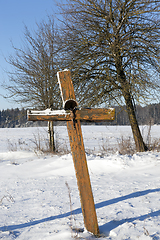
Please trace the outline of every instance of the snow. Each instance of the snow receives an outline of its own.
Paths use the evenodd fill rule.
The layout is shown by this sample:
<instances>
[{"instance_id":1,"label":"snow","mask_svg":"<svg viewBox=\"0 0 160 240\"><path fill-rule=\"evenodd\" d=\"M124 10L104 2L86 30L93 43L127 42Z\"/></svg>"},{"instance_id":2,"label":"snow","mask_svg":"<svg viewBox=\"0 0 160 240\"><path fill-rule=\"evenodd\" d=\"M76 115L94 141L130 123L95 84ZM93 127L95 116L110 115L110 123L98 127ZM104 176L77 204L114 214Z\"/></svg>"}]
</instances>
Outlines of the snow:
<instances>
[{"instance_id":1,"label":"snow","mask_svg":"<svg viewBox=\"0 0 160 240\"><path fill-rule=\"evenodd\" d=\"M61 110L57 110L45 109L47 110L38 111L34 110L30 111L29 109L28 114L35 115L69 115L71 114L63 109Z\"/></svg>"},{"instance_id":2,"label":"snow","mask_svg":"<svg viewBox=\"0 0 160 240\"><path fill-rule=\"evenodd\" d=\"M59 72L57 72L57 77L59 86L62 99L63 103L64 106L64 101L62 89L60 78L59 74L61 73ZM67 69L67 71L68 71L68 70Z\"/></svg>"},{"instance_id":3,"label":"snow","mask_svg":"<svg viewBox=\"0 0 160 240\"><path fill-rule=\"evenodd\" d=\"M92 234L87 232L84 226L74 168L71 154L45 154L38 150L36 140L41 136L45 143L47 136L47 128L16 128L14 129L0 129L0 217L0 239L16 240L63 240L61 239L70 240L74 238L91 240L96 238ZM160 153L155 151L130 155L120 155L118 152L109 154L101 154L103 143L118 149L117 141L123 136L131 136L130 126L82 126L83 135L92 187L99 226L101 234L100 239L107 239L114 240L129 239L133 240L137 239L146 240L151 239L160 240ZM66 127L60 126L56 128L56 141L59 145L69 148L67 132ZM159 138L160 126L152 126L151 133L152 138ZM147 138L148 126L141 127L144 138ZM84 232L78 233L71 231L71 227L84 229ZM70 206L69 193L71 196L72 205ZM66 183L68 184L69 188L67 188Z\"/></svg>"}]
</instances>

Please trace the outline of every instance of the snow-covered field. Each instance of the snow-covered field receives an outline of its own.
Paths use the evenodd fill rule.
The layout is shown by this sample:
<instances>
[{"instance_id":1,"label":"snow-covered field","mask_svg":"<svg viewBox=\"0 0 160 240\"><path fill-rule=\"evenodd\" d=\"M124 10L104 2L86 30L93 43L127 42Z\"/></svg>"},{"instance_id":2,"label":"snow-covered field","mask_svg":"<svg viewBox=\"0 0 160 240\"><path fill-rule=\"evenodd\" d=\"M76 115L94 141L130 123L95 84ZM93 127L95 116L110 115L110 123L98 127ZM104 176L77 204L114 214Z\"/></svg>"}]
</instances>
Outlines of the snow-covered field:
<instances>
[{"instance_id":1,"label":"snow-covered field","mask_svg":"<svg viewBox=\"0 0 160 240\"><path fill-rule=\"evenodd\" d=\"M51 155L43 154L35 148L39 144L38 141L41 135L45 143L47 136L47 129L41 128L20 128L18 129L0 129L0 239L35 240L70 240L74 238L85 239L96 239L92 235L85 230L83 220L80 203L79 196L71 154L55 155ZM152 239L156 240L160 239L160 152L137 153L132 156L128 155L121 155L117 152L113 154L100 154L104 147L117 149L117 141L123 136L131 136L131 131L129 126L119 127L121 126L82 126L88 165L100 231L102 235L101 239L119 240L124 239L138 239L142 240ZM60 148L69 148L68 143L67 131L65 127L56 127L57 143ZM159 137L160 130L160 126L153 126L151 133L152 137ZM71 231L71 227L80 228L84 228L84 233L76 233ZM147 127L142 127L144 138L147 136ZM72 206L70 206L69 191L65 183L69 184Z\"/></svg>"}]
</instances>

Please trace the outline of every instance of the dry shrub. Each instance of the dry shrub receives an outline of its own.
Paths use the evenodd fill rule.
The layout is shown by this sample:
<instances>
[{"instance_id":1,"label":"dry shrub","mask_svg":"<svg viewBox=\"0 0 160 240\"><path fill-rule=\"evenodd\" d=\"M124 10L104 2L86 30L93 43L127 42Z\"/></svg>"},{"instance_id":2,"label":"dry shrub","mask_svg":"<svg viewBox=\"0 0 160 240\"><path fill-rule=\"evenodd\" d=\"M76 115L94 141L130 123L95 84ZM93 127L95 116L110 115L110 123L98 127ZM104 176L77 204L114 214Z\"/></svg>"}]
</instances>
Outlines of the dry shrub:
<instances>
[{"instance_id":1,"label":"dry shrub","mask_svg":"<svg viewBox=\"0 0 160 240\"><path fill-rule=\"evenodd\" d=\"M61 141L57 132L55 132L55 152L51 152L49 142L48 135L47 131L42 132L38 128L36 133L33 133L33 138L29 139L29 143L28 143L21 139L17 139L19 140L17 142L9 139L7 140L8 150L11 151L15 151L13 152L20 150L25 151L29 151L32 149L36 154L43 153L49 154L50 153L54 154L52 153L66 154L70 153L70 150L68 146L67 141Z\"/></svg>"},{"instance_id":2,"label":"dry shrub","mask_svg":"<svg viewBox=\"0 0 160 240\"><path fill-rule=\"evenodd\" d=\"M67 143L67 141L68 140L60 139L58 132L55 132L55 152L63 155L64 154L69 154L71 152L69 147Z\"/></svg>"},{"instance_id":3,"label":"dry shrub","mask_svg":"<svg viewBox=\"0 0 160 240\"><path fill-rule=\"evenodd\" d=\"M117 148L113 147L110 146L108 138L104 139L106 140L103 139L102 144L100 146L100 152L102 156L106 154L112 154L116 152L117 152Z\"/></svg>"},{"instance_id":4,"label":"dry shrub","mask_svg":"<svg viewBox=\"0 0 160 240\"><path fill-rule=\"evenodd\" d=\"M125 155L125 154L132 155L135 153L136 153L135 145L134 145L131 137L125 138L122 136L120 140L118 141L119 151L120 154Z\"/></svg>"},{"instance_id":5,"label":"dry shrub","mask_svg":"<svg viewBox=\"0 0 160 240\"><path fill-rule=\"evenodd\" d=\"M70 150L69 149L66 141L64 142L60 141L59 136L57 132L55 132L55 152L51 151L50 148L48 136L47 137L43 134L38 132L36 135L34 133L34 140L32 140L32 143L34 143L34 149L36 152L40 152L45 153L66 154L70 153Z\"/></svg>"},{"instance_id":6,"label":"dry shrub","mask_svg":"<svg viewBox=\"0 0 160 240\"><path fill-rule=\"evenodd\" d=\"M8 150L11 151L17 151L17 150L18 146L17 148L17 143L12 141L9 139L7 139Z\"/></svg>"},{"instance_id":7,"label":"dry shrub","mask_svg":"<svg viewBox=\"0 0 160 240\"><path fill-rule=\"evenodd\" d=\"M147 146L150 152L151 151L158 151L159 153L160 149L160 138L156 138L154 139L150 142L151 143L147 145Z\"/></svg>"},{"instance_id":8,"label":"dry shrub","mask_svg":"<svg viewBox=\"0 0 160 240\"><path fill-rule=\"evenodd\" d=\"M66 140L64 143L58 144L57 145L57 140L56 143L56 153L63 154L69 154L71 152L68 146Z\"/></svg>"},{"instance_id":9,"label":"dry shrub","mask_svg":"<svg viewBox=\"0 0 160 240\"><path fill-rule=\"evenodd\" d=\"M33 147L35 152L49 153L50 151L49 142L45 135L41 133L40 134L39 128L37 134L33 134L33 136L34 138L30 140L34 146Z\"/></svg>"},{"instance_id":10,"label":"dry shrub","mask_svg":"<svg viewBox=\"0 0 160 240\"><path fill-rule=\"evenodd\" d=\"M14 152L20 150L27 150L25 151L29 150L29 148L28 144L24 141L21 140L23 139L18 139L17 143L15 140L13 140L7 139L7 146L8 150Z\"/></svg>"}]
</instances>

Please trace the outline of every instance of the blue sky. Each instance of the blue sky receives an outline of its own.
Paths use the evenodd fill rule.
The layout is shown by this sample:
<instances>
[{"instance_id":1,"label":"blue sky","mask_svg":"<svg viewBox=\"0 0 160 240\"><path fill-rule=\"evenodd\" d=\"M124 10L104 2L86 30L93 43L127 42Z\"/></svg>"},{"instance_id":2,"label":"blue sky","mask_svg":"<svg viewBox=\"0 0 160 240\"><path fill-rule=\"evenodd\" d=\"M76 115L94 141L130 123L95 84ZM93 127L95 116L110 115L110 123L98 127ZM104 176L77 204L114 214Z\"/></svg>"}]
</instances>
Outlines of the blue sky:
<instances>
[{"instance_id":1,"label":"blue sky","mask_svg":"<svg viewBox=\"0 0 160 240\"><path fill-rule=\"evenodd\" d=\"M31 30L36 28L36 22L39 22L44 19L47 19L47 15L53 14L55 12L56 14L57 8L54 0L0 0L0 83L7 80L7 75L4 70L9 70L10 66L6 63L5 58L7 58L13 51L11 44L11 40L16 47L20 47L23 38L24 24ZM12 102L9 102L0 96L0 110L9 108L22 107ZM5 94L4 90L0 85L0 94Z\"/></svg>"}]
</instances>

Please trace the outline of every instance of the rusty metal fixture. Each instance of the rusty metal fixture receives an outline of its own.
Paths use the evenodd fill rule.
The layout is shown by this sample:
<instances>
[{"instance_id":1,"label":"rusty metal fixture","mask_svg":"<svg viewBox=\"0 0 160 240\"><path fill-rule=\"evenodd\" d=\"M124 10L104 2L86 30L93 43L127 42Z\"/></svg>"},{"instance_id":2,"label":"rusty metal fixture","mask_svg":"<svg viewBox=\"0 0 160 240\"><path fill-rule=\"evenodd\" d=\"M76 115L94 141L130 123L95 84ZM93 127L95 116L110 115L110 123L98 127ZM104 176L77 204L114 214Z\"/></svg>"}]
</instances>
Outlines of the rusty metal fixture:
<instances>
[{"instance_id":1,"label":"rusty metal fixture","mask_svg":"<svg viewBox=\"0 0 160 240\"><path fill-rule=\"evenodd\" d=\"M73 99L68 99L70 100L66 100L64 104L64 109L67 110L72 110L72 112L74 108L78 106L78 103Z\"/></svg>"}]
</instances>

